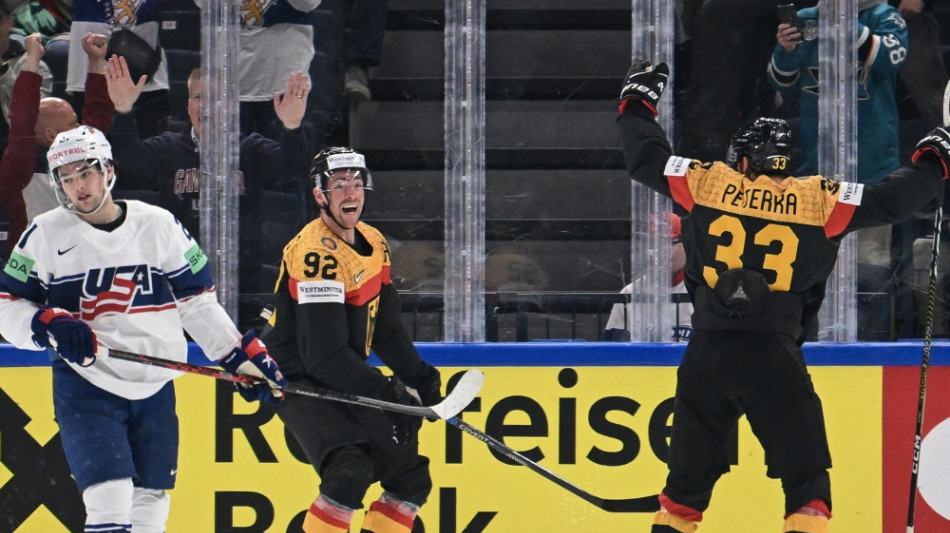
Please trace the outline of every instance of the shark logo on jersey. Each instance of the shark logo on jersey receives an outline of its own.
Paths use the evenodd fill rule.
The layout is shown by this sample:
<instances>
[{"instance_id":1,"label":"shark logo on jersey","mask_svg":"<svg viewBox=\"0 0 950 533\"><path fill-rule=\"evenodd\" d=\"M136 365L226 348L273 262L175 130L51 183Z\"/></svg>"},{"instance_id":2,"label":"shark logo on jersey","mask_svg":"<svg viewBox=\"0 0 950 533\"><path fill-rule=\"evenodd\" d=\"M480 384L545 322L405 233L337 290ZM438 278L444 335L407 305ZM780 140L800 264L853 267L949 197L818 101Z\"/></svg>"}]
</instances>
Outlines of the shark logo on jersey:
<instances>
[{"instance_id":1,"label":"shark logo on jersey","mask_svg":"<svg viewBox=\"0 0 950 533\"><path fill-rule=\"evenodd\" d=\"M82 296L80 300L80 316L82 320L90 321L105 313L127 313L132 305L134 297L138 294L148 295L152 294L152 287L149 265L143 264L89 270L84 279Z\"/></svg>"}]
</instances>

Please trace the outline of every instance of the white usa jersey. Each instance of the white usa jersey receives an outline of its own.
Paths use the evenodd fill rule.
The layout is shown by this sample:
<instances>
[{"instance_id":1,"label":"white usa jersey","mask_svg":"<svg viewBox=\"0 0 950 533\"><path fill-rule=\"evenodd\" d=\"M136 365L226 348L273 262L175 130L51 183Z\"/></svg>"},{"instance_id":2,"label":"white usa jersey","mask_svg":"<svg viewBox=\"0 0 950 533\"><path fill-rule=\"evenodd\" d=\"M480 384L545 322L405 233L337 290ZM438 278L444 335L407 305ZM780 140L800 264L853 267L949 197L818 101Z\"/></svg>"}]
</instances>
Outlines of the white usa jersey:
<instances>
[{"instance_id":1,"label":"white usa jersey","mask_svg":"<svg viewBox=\"0 0 950 533\"><path fill-rule=\"evenodd\" d=\"M23 234L0 277L0 333L15 346L24 349L38 349L32 338L31 320L40 305L62 308L89 324L102 346L177 361L186 361L187 345L182 328L187 330L210 358L222 358L240 343L240 334L216 299L207 258L196 242L169 211L142 202L129 200L120 203L125 207L125 220L111 232L98 229L61 207L38 216ZM90 367L70 366L91 383L114 394L130 399L148 398L181 372L101 356Z\"/></svg>"}]
</instances>

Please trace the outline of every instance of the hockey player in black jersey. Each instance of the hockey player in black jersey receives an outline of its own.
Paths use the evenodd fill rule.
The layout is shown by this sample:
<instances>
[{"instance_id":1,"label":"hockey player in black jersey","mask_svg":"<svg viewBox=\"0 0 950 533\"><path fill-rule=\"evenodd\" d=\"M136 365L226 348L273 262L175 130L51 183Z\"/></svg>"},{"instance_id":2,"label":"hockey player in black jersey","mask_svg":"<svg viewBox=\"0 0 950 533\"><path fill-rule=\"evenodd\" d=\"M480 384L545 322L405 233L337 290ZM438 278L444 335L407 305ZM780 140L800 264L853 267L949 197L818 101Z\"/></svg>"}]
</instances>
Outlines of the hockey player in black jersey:
<instances>
[{"instance_id":1,"label":"hockey player in black jersey","mask_svg":"<svg viewBox=\"0 0 950 533\"><path fill-rule=\"evenodd\" d=\"M272 330L266 335L272 354L287 367L282 369L290 383L311 384L397 403L414 403L406 386L413 387L424 405L434 405L442 400L440 371L422 360L402 327L400 305L390 277L391 251L381 232L361 221L366 190L372 190L372 179L363 155L348 147L325 149L315 157L310 174L313 181L313 196L320 209L320 217L306 225L285 247L276 292L276 310L271 319ZM410 533L420 506L424 504L432 487L428 458L418 453L418 434L421 418L296 395L283 401L276 412L298 442L321 479L320 492L304 519L304 533L346 533L370 485L378 480L385 492L370 506L359 531L377 533ZM395 375L387 377L366 362L372 349Z\"/></svg>"},{"instance_id":2,"label":"hockey player in black jersey","mask_svg":"<svg viewBox=\"0 0 950 533\"><path fill-rule=\"evenodd\" d=\"M693 333L678 371L667 480L660 497L661 510L655 516L652 533L695 532L718 478L727 471L726 440L739 417L744 414L765 451L768 477L780 479L785 495L785 532L826 533L832 505L828 471L831 461L820 400L814 389L801 350L807 328L815 321L842 237L859 228L900 222L935 197L950 163L950 132L937 127L919 142L910 165L897 170L875 185L838 182L819 176L791 177L791 132L784 120L760 118L740 130L732 140L728 162L707 163L673 156L665 133L655 120L658 102L670 74L667 65L639 61L630 68L620 95L620 126L627 169L632 178L669 197L687 214L681 218L687 256L685 282L694 302Z\"/></svg>"}]
</instances>

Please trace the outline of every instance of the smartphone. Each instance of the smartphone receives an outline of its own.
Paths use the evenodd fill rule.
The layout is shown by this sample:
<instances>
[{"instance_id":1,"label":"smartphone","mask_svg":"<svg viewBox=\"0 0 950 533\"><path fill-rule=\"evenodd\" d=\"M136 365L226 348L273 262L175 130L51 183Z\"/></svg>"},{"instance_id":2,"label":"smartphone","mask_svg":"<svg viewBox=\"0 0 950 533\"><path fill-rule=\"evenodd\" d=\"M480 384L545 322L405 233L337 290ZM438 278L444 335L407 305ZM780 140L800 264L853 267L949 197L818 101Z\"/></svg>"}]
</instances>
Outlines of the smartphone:
<instances>
[{"instance_id":1,"label":"smartphone","mask_svg":"<svg viewBox=\"0 0 950 533\"><path fill-rule=\"evenodd\" d=\"M801 33L802 27L801 20L797 14L797 10L794 4L790 3L786 4L777 5L780 22L789 24L797 28Z\"/></svg>"}]
</instances>

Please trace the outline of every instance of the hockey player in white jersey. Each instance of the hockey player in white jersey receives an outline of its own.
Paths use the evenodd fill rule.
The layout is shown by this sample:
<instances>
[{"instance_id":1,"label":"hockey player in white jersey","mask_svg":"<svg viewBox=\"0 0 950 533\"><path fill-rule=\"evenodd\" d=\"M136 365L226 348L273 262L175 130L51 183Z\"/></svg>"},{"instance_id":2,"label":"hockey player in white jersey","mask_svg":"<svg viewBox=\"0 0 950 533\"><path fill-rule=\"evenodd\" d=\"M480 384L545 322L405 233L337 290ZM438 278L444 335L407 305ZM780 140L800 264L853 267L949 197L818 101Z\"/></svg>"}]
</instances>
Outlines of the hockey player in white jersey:
<instances>
[{"instance_id":1,"label":"hockey player in white jersey","mask_svg":"<svg viewBox=\"0 0 950 533\"><path fill-rule=\"evenodd\" d=\"M59 134L48 151L50 181L61 206L34 219L19 241L0 277L0 332L9 342L22 349L49 348L52 364L54 407L65 454L86 506L86 533L163 533L169 510L168 489L173 488L177 473L178 429L173 381L181 372L95 356L99 346L185 362L188 347L182 330L187 331L209 357L230 371L266 378L263 384L237 388L246 400L279 401L286 381L253 330L243 337L217 301L207 259L198 244L168 211L136 200L113 201L110 191L116 179L110 146L101 132L86 125Z\"/></svg>"}]
</instances>

